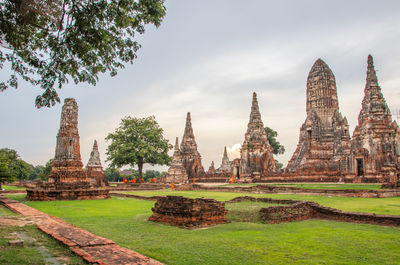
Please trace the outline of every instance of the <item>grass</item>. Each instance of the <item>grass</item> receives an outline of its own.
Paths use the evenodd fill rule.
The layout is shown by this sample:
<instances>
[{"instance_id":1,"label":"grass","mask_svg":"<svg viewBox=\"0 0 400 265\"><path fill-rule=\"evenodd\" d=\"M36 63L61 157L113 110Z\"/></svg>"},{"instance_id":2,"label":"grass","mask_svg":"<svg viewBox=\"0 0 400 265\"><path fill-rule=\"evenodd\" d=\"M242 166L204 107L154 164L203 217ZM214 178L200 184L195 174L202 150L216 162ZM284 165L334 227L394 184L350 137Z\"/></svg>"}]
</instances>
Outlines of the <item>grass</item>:
<instances>
[{"instance_id":1,"label":"grass","mask_svg":"<svg viewBox=\"0 0 400 265\"><path fill-rule=\"evenodd\" d=\"M237 183L232 183L234 184L223 184L220 186L249 186L262 185L283 186L300 188L309 189L330 189L335 190L340 189L338 190L349 189L360 189L373 190L377 190L381 188L381 184L361 184L345 183L341 184L337 183L332 184L328 183L273 183L245 183L241 184Z\"/></svg>"},{"instance_id":2,"label":"grass","mask_svg":"<svg viewBox=\"0 0 400 265\"><path fill-rule=\"evenodd\" d=\"M43 264L48 264L48 260L45 260L44 256L38 249L39 247L43 247L48 250L52 259L56 259L63 264L75 264L73 265L87 264L79 257L74 254L66 247L60 244L54 239L43 233L34 225L26 225L22 227L14 226L0 226L0 264L11 264L15 265L19 264L23 265L28 264L36 265ZM17 234L21 234L22 233L28 237L35 239L32 241L24 241L24 246L8 246L8 240L19 239ZM0 205L0 218L17 218L21 216Z\"/></svg>"},{"instance_id":3,"label":"grass","mask_svg":"<svg viewBox=\"0 0 400 265\"><path fill-rule=\"evenodd\" d=\"M391 227L317 220L276 224L265 224L254 222L242 222L230 219L234 222L205 229L189 230L147 221L155 202L128 198L113 197L112 199L106 200L35 202L25 202L30 206L54 216L56 216L96 234L110 239L123 246L161 261L167 264L397 264L400 259L400 229ZM237 193L179 192L179 194L194 197L213 195L221 200L224 200L241 195ZM11 197L23 200L23 196L16 195ZM152 195L160 195L160 192L152 192ZM241 204L238 208L246 208L245 204Z\"/></svg>"},{"instance_id":4,"label":"grass","mask_svg":"<svg viewBox=\"0 0 400 265\"><path fill-rule=\"evenodd\" d=\"M295 194L291 195L287 194L250 194L230 192L200 191L185 191L164 190L160 191L137 191L125 192L123 193L146 196L161 196L172 195L183 196L191 198L206 197L215 199L221 201L229 200L235 197L247 195L255 197L266 197L278 199L287 199L300 200L313 201L325 206L339 209L345 211L372 213L381 214L400 215L400 197L386 198L363 198L327 196L307 195L301 195Z\"/></svg>"},{"instance_id":5,"label":"grass","mask_svg":"<svg viewBox=\"0 0 400 265\"><path fill-rule=\"evenodd\" d=\"M26 189L25 187L21 187L8 185L2 185L2 189L9 190L26 190Z\"/></svg>"},{"instance_id":6,"label":"grass","mask_svg":"<svg viewBox=\"0 0 400 265\"><path fill-rule=\"evenodd\" d=\"M226 203L225 206L228 211L227 217L230 221L235 222L246 222L261 223L262 221L259 215L259 212L261 208L265 208L278 205L279 204L274 204L262 202L258 202L244 201L245 202Z\"/></svg>"},{"instance_id":7,"label":"grass","mask_svg":"<svg viewBox=\"0 0 400 265\"><path fill-rule=\"evenodd\" d=\"M381 188L381 184L355 184L351 183L345 184L314 184L306 183L308 184L296 183L292 183L290 184L273 184L271 185L279 186L283 186L300 188L309 189L330 189L334 190L353 189L373 190L377 190Z\"/></svg>"}]
</instances>

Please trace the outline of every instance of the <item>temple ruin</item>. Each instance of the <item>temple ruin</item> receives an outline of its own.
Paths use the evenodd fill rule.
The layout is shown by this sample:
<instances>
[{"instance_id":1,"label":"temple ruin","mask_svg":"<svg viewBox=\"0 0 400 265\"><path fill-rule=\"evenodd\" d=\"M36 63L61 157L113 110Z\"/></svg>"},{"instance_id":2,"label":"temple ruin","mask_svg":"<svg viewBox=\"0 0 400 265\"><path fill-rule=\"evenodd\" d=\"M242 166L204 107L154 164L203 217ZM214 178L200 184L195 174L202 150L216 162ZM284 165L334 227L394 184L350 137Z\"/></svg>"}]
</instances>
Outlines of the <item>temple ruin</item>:
<instances>
[{"instance_id":1,"label":"temple ruin","mask_svg":"<svg viewBox=\"0 0 400 265\"><path fill-rule=\"evenodd\" d=\"M54 160L51 164L52 168L48 178L48 182L39 185L34 189L27 189L27 196L28 200L62 200L101 199L110 198L108 189L96 189L92 187L90 180L83 168L83 164L81 160L80 147L80 142L78 130L78 106L74 98L66 98L62 110L59 131L57 135L57 142Z\"/></svg>"},{"instance_id":2,"label":"temple ruin","mask_svg":"<svg viewBox=\"0 0 400 265\"><path fill-rule=\"evenodd\" d=\"M166 176L166 182L171 183L187 183L188 181L188 177L186 168L183 165L183 161L182 154L180 150L178 141L178 137L176 137L175 145L174 150L173 159L168 170L168 174Z\"/></svg>"},{"instance_id":3,"label":"temple ruin","mask_svg":"<svg viewBox=\"0 0 400 265\"><path fill-rule=\"evenodd\" d=\"M214 161L212 161L212 162L208 170L207 169L207 174L216 174L217 171L216 170L214 165Z\"/></svg>"},{"instance_id":4,"label":"temple ruin","mask_svg":"<svg viewBox=\"0 0 400 265\"><path fill-rule=\"evenodd\" d=\"M372 56L369 54L367 64L367 72L366 83L364 91L364 98L362 102L362 107L358 117L358 124L354 130L351 142L351 154L349 158L349 173L354 176L354 182L386 182L395 183L399 180L397 175L400 168L400 132L396 121L392 121L391 112L387 105L378 82Z\"/></svg>"},{"instance_id":5,"label":"temple ruin","mask_svg":"<svg viewBox=\"0 0 400 265\"><path fill-rule=\"evenodd\" d=\"M216 171L219 173L231 173L232 171L232 163L229 159L228 155L227 154L227 150L225 145L222 161L220 166Z\"/></svg>"},{"instance_id":6,"label":"temple ruin","mask_svg":"<svg viewBox=\"0 0 400 265\"><path fill-rule=\"evenodd\" d=\"M245 139L242 145L240 154L239 177L242 178L253 177L263 175L276 171L276 167L272 148L268 141L266 132L261 118L256 93L253 93L252 103L250 117L247 130L245 134Z\"/></svg>"},{"instance_id":7,"label":"temple ruin","mask_svg":"<svg viewBox=\"0 0 400 265\"><path fill-rule=\"evenodd\" d=\"M95 139L93 146L92 152L91 152L89 160L86 167L86 171L87 175L90 180L90 181L94 187L103 187L108 186L108 182L105 176L102 165L101 166L100 155L98 148L97 142Z\"/></svg>"},{"instance_id":8,"label":"temple ruin","mask_svg":"<svg viewBox=\"0 0 400 265\"><path fill-rule=\"evenodd\" d=\"M319 58L312 67L307 78L306 105L306 111L307 117L300 129L299 143L286 168L286 172L295 172L300 175L328 174L330 172L334 174L347 169L346 159L350 152L350 139L347 120L339 111L336 83L334 74L326 63Z\"/></svg>"},{"instance_id":9,"label":"temple ruin","mask_svg":"<svg viewBox=\"0 0 400 265\"><path fill-rule=\"evenodd\" d=\"M187 115L185 129L180 148L178 142L178 138L176 138L173 160L168 171L168 173L165 179L166 182L185 183L189 182L190 179L192 179L198 175L206 173L205 172L201 162L201 156L197 149L197 143L196 143L193 131L190 112L188 112Z\"/></svg>"},{"instance_id":10,"label":"temple ruin","mask_svg":"<svg viewBox=\"0 0 400 265\"><path fill-rule=\"evenodd\" d=\"M201 182L225 182L235 178L240 181L265 182L300 182L304 181L319 182L379 182L399 187L400 157L400 130L396 122L392 120L390 111L386 103L377 79L372 56L369 54L365 93L357 124L351 139L349 132L349 126L346 118L340 113L337 92L335 76L327 64L321 59L316 60L309 73L306 88L306 118L300 129L299 141L297 147L283 172L276 170L272 147L268 141L259 110L256 92L253 95L250 118L239 158L229 161L225 146L221 166L215 170L213 162L207 172L204 172L191 125L190 112L187 116L185 131L180 148L176 145L173 162L169 171L170 181L172 176L183 175L183 167L186 171L186 177L175 177L181 181L187 181L194 178ZM178 165L181 169L176 171Z\"/></svg>"},{"instance_id":11,"label":"temple ruin","mask_svg":"<svg viewBox=\"0 0 400 265\"><path fill-rule=\"evenodd\" d=\"M180 148L182 155L183 162L183 166L186 168L188 177L192 178L198 174L204 173L204 169L201 162L201 156L197 149L197 145L193 131L190 112L188 112L187 115L185 129Z\"/></svg>"}]
</instances>

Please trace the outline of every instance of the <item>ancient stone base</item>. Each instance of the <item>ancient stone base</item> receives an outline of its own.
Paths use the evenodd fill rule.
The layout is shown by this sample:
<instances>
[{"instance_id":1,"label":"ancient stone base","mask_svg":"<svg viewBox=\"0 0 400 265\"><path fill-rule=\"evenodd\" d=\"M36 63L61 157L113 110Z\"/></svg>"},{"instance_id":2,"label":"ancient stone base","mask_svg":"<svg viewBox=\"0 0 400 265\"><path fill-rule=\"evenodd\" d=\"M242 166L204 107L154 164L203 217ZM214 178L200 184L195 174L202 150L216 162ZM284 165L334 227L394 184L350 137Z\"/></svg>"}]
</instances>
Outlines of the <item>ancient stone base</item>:
<instances>
[{"instance_id":1,"label":"ancient stone base","mask_svg":"<svg viewBox=\"0 0 400 265\"><path fill-rule=\"evenodd\" d=\"M165 197L159 198L155 204L154 208L152 208L153 214L149 219L151 221L156 221L191 229L206 227L230 222L226 217L227 211L223 202L219 202L213 199L197 198L199 199L191 199L180 196L167 196Z\"/></svg>"},{"instance_id":2,"label":"ancient stone base","mask_svg":"<svg viewBox=\"0 0 400 265\"><path fill-rule=\"evenodd\" d=\"M89 189L84 189L68 190L70 189L63 190L59 190L31 189L27 189L27 199L31 201L45 201L68 200L85 200L102 199L106 199L111 198L109 194L109 189L99 189L91 188Z\"/></svg>"}]
</instances>

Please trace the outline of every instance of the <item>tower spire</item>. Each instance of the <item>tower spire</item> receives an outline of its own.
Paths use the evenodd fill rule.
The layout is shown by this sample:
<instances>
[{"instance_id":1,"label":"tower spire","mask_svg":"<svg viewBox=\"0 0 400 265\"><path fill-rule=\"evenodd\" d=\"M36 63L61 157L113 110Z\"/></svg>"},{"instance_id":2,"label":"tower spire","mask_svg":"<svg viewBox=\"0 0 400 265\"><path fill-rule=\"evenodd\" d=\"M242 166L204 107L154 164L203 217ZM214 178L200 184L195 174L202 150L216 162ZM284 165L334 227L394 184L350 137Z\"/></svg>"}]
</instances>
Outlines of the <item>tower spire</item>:
<instances>
[{"instance_id":1,"label":"tower spire","mask_svg":"<svg viewBox=\"0 0 400 265\"><path fill-rule=\"evenodd\" d=\"M367 61L368 65L367 68L367 72L366 89L368 86L368 88L372 85L377 85L378 87L378 83L376 73L374 66L373 58L372 55L368 55L368 59Z\"/></svg>"},{"instance_id":2,"label":"tower spire","mask_svg":"<svg viewBox=\"0 0 400 265\"><path fill-rule=\"evenodd\" d=\"M185 136L193 137L194 139L193 128L192 130L191 115L189 111L187 114L185 129L184 133L184 137Z\"/></svg>"},{"instance_id":3,"label":"tower spire","mask_svg":"<svg viewBox=\"0 0 400 265\"><path fill-rule=\"evenodd\" d=\"M250 117L250 122L261 121L261 115L259 111L258 101L257 99L257 95L254 91L253 94L252 103Z\"/></svg>"}]
</instances>

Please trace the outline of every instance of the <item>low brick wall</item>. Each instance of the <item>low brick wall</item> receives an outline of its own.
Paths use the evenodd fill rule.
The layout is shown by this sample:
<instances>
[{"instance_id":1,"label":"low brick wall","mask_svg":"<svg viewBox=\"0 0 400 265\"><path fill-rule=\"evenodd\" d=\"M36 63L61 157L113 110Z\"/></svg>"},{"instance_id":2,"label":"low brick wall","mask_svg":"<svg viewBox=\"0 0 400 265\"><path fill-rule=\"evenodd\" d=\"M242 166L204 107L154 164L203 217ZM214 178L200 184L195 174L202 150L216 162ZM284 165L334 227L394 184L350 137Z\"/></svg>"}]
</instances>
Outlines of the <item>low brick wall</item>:
<instances>
[{"instance_id":1,"label":"low brick wall","mask_svg":"<svg viewBox=\"0 0 400 265\"><path fill-rule=\"evenodd\" d=\"M379 215L371 213L364 213L346 212L336 209L322 206L314 202L302 201L294 201L294 204L283 206L274 206L266 208L261 208L260 213L261 219L268 223L275 223L295 221L310 219L320 219L351 222L372 224L381 225L400 226L400 215Z\"/></svg>"},{"instance_id":2,"label":"low brick wall","mask_svg":"<svg viewBox=\"0 0 400 265\"><path fill-rule=\"evenodd\" d=\"M99 189L91 188L89 189L63 190L55 190L33 189L27 189L27 199L31 201L45 201L66 200L81 200L102 199L106 199L111 198L109 194L109 189Z\"/></svg>"},{"instance_id":3,"label":"low brick wall","mask_svg":"<svg viewBox=\"0 0 400 265\"><path fill-rule=\"evenodd\" d=\"M338 190L324 189L308 189L293 187L266 185L260 184L262 185L250 186L226 186L208 187L204 187L196 185L194 189L214 191L235 192L258 193L280 193L303 194L331 196L353 197L374 198L396 197L400 196L400 189L374 190L352 189L342 189Z\"/></svg>"},{"instance_id":4,"label":"low brick wall","mask_svg":"<svg viewBox=\"0 0 400 265\"><path fill-rule=\"evenodd\" d=\"M22 194L26 193L26 190L3 190L5 191L1 190L0 189L0 194L4 194L2 193L6 194L10 193L17 194Z\"/></svg>"},{"instance_id":5,"label":"low brick wall","mask_svg":"<svg viewBox=\"0 0 400 265\"><path fill-rule=\"evenodd\" d=\"M288 206L275 206L266 208L262 208L259 213L261 217L265 222L270 223L279 223L284 222L304 220L309 219L314 217L315 212L313 208L309 206L307 202L298 202Z\"/></svg>"},{"instance_id":6,"label":"low brick wall","mask_svg":"<svg viewBox=\"0 0 400 265\"><path fill-rule=\"evenodd\" d=\"M181 196L167 196L158 199L153 208L152 207L153 214L148 220L153 221L160 222L190 229L212 226L214 225L227 223L229 222L226 217L227 211L225 208L225 203L210 199L201 198L195 199L186 198Z\"/></svg>"}]
</instances>

